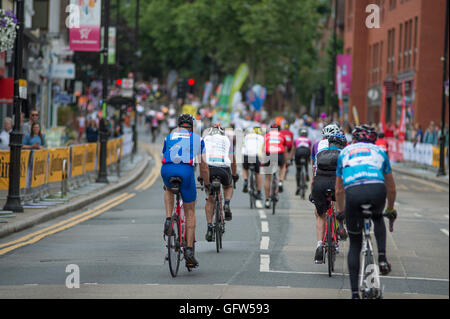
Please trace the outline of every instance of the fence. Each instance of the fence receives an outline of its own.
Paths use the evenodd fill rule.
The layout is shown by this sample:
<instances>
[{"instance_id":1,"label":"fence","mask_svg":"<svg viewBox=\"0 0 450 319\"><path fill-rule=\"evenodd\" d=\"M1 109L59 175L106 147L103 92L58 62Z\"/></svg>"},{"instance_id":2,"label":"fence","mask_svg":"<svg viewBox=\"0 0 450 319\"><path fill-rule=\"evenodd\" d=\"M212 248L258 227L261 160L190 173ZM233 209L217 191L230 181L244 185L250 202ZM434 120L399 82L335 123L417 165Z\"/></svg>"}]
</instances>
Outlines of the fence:
<instances>
[{"instance_id":1,"label":"fence","mask_svg":"<svg viewBox=\"0 0 450 319\"><path fill-rule=\"evenodd\" d=\"M99 166L100 148L99 142L58 148L52 148L40 150L22 150L21 157L20 193L22 204L26 206L39 207L44 201L46 206L51 201L65 201L69 191L75 192L95 180ZM107 156L106 160L107 168L110 173L115 172L120 178L120 163L122 158L132 156L132 134L126 134L119 138L107 140ZM0 151L0 198L5 199L9 185L10 151Z\"/></svg>"}]
</instances>

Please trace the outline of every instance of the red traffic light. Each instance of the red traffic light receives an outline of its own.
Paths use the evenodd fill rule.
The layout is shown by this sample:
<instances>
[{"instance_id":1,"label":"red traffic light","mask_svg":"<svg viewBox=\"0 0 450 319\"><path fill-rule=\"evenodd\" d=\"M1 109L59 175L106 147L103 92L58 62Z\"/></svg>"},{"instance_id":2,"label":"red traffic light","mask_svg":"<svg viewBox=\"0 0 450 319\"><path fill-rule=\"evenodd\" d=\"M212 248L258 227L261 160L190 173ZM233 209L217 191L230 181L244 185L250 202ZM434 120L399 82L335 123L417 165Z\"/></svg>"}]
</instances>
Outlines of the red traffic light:
<instances>
[{"instance_id":1,"label":"red traffic light","mask_svg":"<svg viewBox=\"0 0 450 319\"><path fill-rule=\"evenodd\" d=\"M122 79L118 79L117 78L116 83L118 86L122 85Z\"/></svg>"},{"instance_id":2,"label":"red traffic light","mask_svg":"<svg viewBox=\"0 0 450 319\"><path fill-rule=\"evenodd\" d=\"M193 86L195 84L195 80L191 78L191 79L188 80L188 84L191 86Z\"/></svg>"}]
</instances>

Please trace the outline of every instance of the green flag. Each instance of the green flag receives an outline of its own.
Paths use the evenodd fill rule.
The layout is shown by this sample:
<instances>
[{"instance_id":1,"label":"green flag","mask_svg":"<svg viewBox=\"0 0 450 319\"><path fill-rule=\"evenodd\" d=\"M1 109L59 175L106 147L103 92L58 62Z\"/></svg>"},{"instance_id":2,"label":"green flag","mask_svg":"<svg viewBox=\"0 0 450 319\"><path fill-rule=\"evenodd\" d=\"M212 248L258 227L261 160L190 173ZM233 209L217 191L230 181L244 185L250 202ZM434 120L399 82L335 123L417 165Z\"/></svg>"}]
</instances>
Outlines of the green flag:
<instances>
[{"instance_id":1,"label":"green flag","mask_svg":"<svg viewBox=\"0 0 450 319\"><path fill-rule=\"evenodd\" d=\"M219 103L218 105L223 108L227 108L233 81L233 75L227 75L224 80L219 97Z\"/></svg>"},{"instance_id":2,"label":"green flag","mask_svg":"<svg viewBox=\"0 0 450 319\"><path fill-rule=\"evenodd\" d=\"M228 108L231 112L233 99L235 93L240 90L246 79L249 73L249 69L246 63L242 63L239 67L235 74L228 100Z\"/></svg>"}]
</instances>

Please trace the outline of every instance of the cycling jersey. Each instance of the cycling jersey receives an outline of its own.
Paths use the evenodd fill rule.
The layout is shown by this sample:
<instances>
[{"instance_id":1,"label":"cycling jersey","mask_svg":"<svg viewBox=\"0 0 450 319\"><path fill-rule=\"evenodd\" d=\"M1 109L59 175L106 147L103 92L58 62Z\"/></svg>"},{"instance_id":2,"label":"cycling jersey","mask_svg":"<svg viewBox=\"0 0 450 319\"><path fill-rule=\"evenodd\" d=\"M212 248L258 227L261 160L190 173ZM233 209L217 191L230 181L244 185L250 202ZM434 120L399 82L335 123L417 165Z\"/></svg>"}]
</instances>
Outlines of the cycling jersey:
<instances>
[{"instance_id":1,"label":"cycling jersey","mask_svg":"<svg viewBox=\"0 0 450 319\"><path fill-rule=\"evenodd\" d=\"M189 131L185 129L178 129L169 134L164 141L163 151L163 155L162 164L168 164L172 163L177 164L183 164L194 165L194 160L197 155L205 153L205 145L203 140L199 135Z\"/></svg>"},{"instance_id":2,"label":"cycling jersey","mask_svg":"<svg viewBox=\"0 0 450 319\"><path fill-rule=\"evenodd\" d=\"M331 177L335 178L336 175L337 163L338 158L341 152L340 148L335 146L331 146L327 148L320 151L316 156L316 167L315 176L324 176Z\"/></svg>"},{"instance_id":3,"label":"cycling jersey","mask_svg":"<svg viewBox=\"0 0 450 319\"><path fill-rule=\"evenodd\" d=\"M228 137L223 135L217 134L212 135L207 135L204 139L206 151L206 161L209 166L222 167L230 167L231 165L230 154L232 154L232 145Z\"/></svg>"},{"instance_id":4,"label":"cycling jersey","mask_svg":"<svg viewBox=\"0 0 450 319\"><path fill-rule=\"evenodd\" d=\"M261 154L264 144L264 137L261 135L254 133L248 133L244 138L243 146L242 151L243 155L253 157L259 156Z\"/></svg>"},{"instance_id":5,"label":"cycling jersey","mask_svg":"<svg viewBox=\"0 0 450 319\"><path fill-rule=\"evenodd\" d=\"M294 144L296 148L304 147L309 148L311 147L311 140L307 137L297 137L299 138L295 139Z\"/></svg>"},{"instance_id":6,"label":"cycling jersey","mask_svg":"<svg viewBox=\"0 0 450 319\"><path fill-rule=\"evenodd\" d=\"M388 174L392 172L388 156L384 151L374 144L366 143L356 143L346 147L341 153L338 159L337 165L336 176L342 178L345 188L356 185L365 184L384 183L384 175Z\"/></svg>"},{"instance_id":7,"label":"cycling jersey","mask_svg":"<svg viewBox=\"0 0 450 319\"><path fill-rule=\"evenodd\" d=\"M265 151L267 155L274 154L284 154L285 152L286 141L283 134L281 132L277 131L271 131L265 134Z\"/></svg>"},{"instance_id":8,"label":"cycling jersey","mask_svg":"<svg viewBox=\"0 0 450 319\"><path fill-rule=\"evenodd\" d=\"M313 165L315 165L316 157L319 152L329 147L329 144L328 139L321 139L323 140L318 141L313 145L312 150L311 156L312 156Z\"/></svg>"},{"instance_id":9,"label":"cycling jersey","mask_svg":"<svg viewBox=\"0 0 450 319\"><path fill-rule=\"evenodd\" d=\"M376 145L381 148L381 149L387 153L388 153L388 144L386 140L382 138L383 139L377 139L376 143L374 144Z\"/></svg>"},{"instance_id":10,"label":"cycling jersey","mask_svg":"<svg viewBox=\"0 0 450 319\"><path fill-rule=\"evenodd\" d=\"M289 150L292 148L293 144L293 133L289 130L284 130L280 132L284 135L284 137L286 142L286 146L288 149Z\"/></svg>"}]
</instances>

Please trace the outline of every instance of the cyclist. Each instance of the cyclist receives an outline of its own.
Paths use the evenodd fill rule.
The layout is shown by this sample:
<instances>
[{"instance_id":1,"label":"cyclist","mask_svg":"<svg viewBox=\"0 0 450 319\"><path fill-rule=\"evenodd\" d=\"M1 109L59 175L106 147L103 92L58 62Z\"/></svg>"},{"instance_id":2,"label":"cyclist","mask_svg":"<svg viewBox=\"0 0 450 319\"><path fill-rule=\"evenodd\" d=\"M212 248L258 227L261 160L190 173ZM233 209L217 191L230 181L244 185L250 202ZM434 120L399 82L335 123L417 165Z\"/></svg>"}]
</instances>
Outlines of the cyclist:
<instances>
[{"instance_id":1,"label":"cyclist","mask_svg":"<svg viewBox=\"0 0 450 319\"><path fill-rule=\"evenodd\" d=\"M286 160L285 153L286 155L286 142L283 134L281 134L279 125L275 123L270 125L270 130L266 133L265 138L265 155L269 160L262 165L266 167L274 164L270 162L274 160L277 162L280 172L279 192L283 192L283 184L282 182L284 179L286 168L285 164ZM266 174L264 187L265 189L266 200L265 204L266 208L270 208L270 202L269 198L270 194L270 189L272 174Z\"/></svg>"},{"instance_id":2,"label":"cyclist","mask_svg":"<svg viewBox=\"0 0 450 319\"><path fill-rule=\"evenodd\" d=\"M329 204L325 195L325 191L328 189L335 190L337 160L342 150L347 144L346 136L341 133L334 133L327 138L329 146L317 154L316 161L316 168L313 180L311 194L311 198L316 208L316 224L317 246L314 259L315 263L319 264L323 263L323 244L322 240L325 234L326 214ZM342 224L340 222L338 232L343 240L346 238L346 234Z\"/></svg>"},{"instance_id":3,"label":"cyclist","mask_svg":"<svg viewBox=\"0 0 450 319\"><path fill-rule=\"evenodd\" d=\"M318 141L313 145L312 150L313 171L313 175L314 175L315 165L315 158L318 152L328 147L328 137L333 134L337 134L341 132L341 130L338 124L336 123L331 123L322 129L322 140Z\"/></svg>"},{"instance_id":4,"label":"cyclist","mask_svg":"<svg viewBox=\"0 0 450 319\"><path fill-rule=\"evenodd\" d=\"M290 160L292 159L292 155L293 155L291 151L293 148L293 134L290 130L290 126L288 122L286 120L283 126L283 130L281 132L284 136L286 143L286 157L287 155L286 161L286 165L285 163L286 168L286 172L285 176L286 178L288 168L290 164Z\"/></svg>"},{"instance_id":5,"label":"cyclist","mask_svg":"<svg viewBox=\"0 0 450 319\"><path fill-rule=\"evenodd\" d=\"M251 132L245 135L243 143L243 147L242 151L243 155L243 168L242 173L244 180L243 192L246 193L248 192L248 174L249 164L255 164L255 177L257 193L256 208L262 208L262 177L260 173L260 168L261 164L260 160L264 146L264 139L262 131L260 127L254 127Z\"/></svg>"},{"instance_id":6,"label":"cyclist","mask_svg":"<svg viewBox=\"0 0 450 319\"><path fill-rule=\"evenodd\" d=\"M306 181L309 181L309 161L311 153L311 141L308 137L308 131L305 127L299 130L299 136L294 142L294 147L292 150L293 153L295 150L295 161L297 169L297 182L298 184L298 177L300 173L300 169L302 168L302 165L305 165ZM297 187L296 195L299 195L300 191L300 185L297 184ZM304 159L305 164L302 164L302 159Z\"/></svg>"},{"instance_id":7,"label":"cyclist","mask_svg":"<svg viewBox=\"0 0 450 319\"><path fill-rule=\"evenodd\" d=\"M210 179L214 176L219 177L222 185L223 185L224 199L224 205L223 209L225 214L225 221L232 221L232 215L230 207L230 203L233 193L233 181L236 182L239 178L237 171L236 161L232 142L225 134L225 130L218 124L217 124L205 131L204 135L204 139L206 151L206 160L209 167L209 173ZM214 196L210 193L205 208L205 212L208 226L206 235L205 237L207 241L213 241L213 224Z\"/></svg>"},{"instance_id":8,"label":"cyclist","mask_svg":"<svg viewBox=\"0 0 450 319\"><path fill-rule=\"evenodd\" d=\"M388 143L385 138L385 136L383 132L381 132L378 134L378 138L375 144L381 148L384 151L388 154Z\"/></svg>"},{"instance_id":9,"label":"cyclist","mask_svg":"<svg viewBox=\"0 0 450 319\"><path fill-rule=\"evenodd\" d=\"M161 172L165 187L164 201L166 210L166 219L164 227L164 234L169 236L171 225L171 217L174 206L174 194L170 191L171 186L170 177L178 177L182 178L182 182L180 186L180 191L186 218L186 239L187 245L184 255L186 260L186 264L193 268L199 265L195 258L193 249L195 233L195 214L196 188L194 168L194 161L198 161L200 166L200 175L202 179L208 182L205 188L210 190L209 177L209 172L205 155L205 146L204 142L199 135L193 133L193 119L191 115L187 114L183 114L178 117L178 128L171 132L164 140L162 165Z\"/></svg>"},{"instance_id":10,"label":"cyclist","mask_svg":"<svg viewBox=\"0 0 450 319\"><path fill-rule=\"evenodd\" d=\"M376 131L368 125L357 126L352 133L355 143L350 145L343 150L338 158L336 176L336 201L339 219L345 218L350 242L348 257L348 264L352 294L352 298L359 298L358 283L360 260L360 254L362 247L362 232L363 218L361 205L371 204L372 218L378 251L378 262L381 274L386 275L391 271L391 267L386 258L386 229L383 217L383 210L387 201L386 215L390 218L395 219L397 215L394 206L396 195L395 183L387 154L375 145L377 137Z\"/></svg>"}]
</instances>

